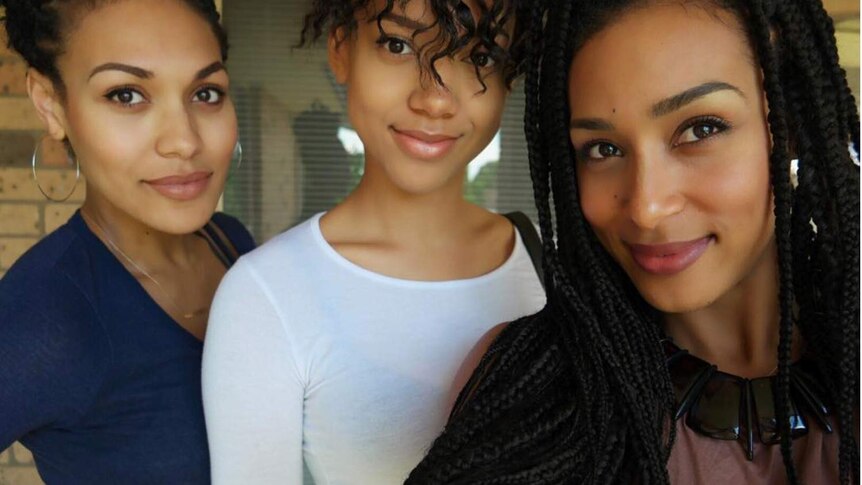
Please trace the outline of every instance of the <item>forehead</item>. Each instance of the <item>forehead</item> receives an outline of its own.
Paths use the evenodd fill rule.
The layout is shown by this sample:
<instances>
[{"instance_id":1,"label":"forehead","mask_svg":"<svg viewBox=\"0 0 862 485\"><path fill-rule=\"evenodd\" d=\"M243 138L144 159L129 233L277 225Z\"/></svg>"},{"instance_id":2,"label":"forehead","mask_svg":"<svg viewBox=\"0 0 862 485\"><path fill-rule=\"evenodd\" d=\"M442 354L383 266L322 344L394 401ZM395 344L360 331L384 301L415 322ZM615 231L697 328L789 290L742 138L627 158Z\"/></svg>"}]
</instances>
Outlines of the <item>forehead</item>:
<instances>
[{"instance_id":1,"label":"forehead","mask_svg":"<svg viewBox=\"0 0 862 485\"><path fill-rule=\"evenodd\" d=\"M506 4L509 0L462 0L458 2L446 2L430 0L392 0L390 12L395 14L402 15L430 26L436 20L432 2L457 11L459 6L466 7L472 15L474 21L478 21L482 14L494 7L495 2ZM386 9L389 3L387 0L371 0L367 5L365 11L359 15L367 21L373 21L382 12ZM453 21L457 19L453 13Z\"/></svg>"},{"instance_id":2,"label":"forehead","mask_svg":"<svg viewBox=\"0 0 862 485\"><path fill-rule=\"evenodd\" d=\"M575 54L570 70L570 96L573 104L579 105L610 98L612 104L630 103L632 99L642 99L651 103L705 82L722 81L750 89L758 88L751 82L759 71L754 62L754 55L743 28L735 15L724 11L680 4L659 4L630 10L588 39Z\"/></svg>"},{"instance_id":3,"label":"forehead","mask_svg":"<svg viewBox=\"0 0 862 485\"><path fill-rule=\"evenodd\" d=\"M113 2L107 2L83 14L69 33L63 55L60 59L60 64L65 67L93 66L106 62L126 62L157 71L159 66L185 64L188 70L200 69L200 62L221 60L219 44L207 21L180 0L123 0Z\"/></svg>"}]
</instances>

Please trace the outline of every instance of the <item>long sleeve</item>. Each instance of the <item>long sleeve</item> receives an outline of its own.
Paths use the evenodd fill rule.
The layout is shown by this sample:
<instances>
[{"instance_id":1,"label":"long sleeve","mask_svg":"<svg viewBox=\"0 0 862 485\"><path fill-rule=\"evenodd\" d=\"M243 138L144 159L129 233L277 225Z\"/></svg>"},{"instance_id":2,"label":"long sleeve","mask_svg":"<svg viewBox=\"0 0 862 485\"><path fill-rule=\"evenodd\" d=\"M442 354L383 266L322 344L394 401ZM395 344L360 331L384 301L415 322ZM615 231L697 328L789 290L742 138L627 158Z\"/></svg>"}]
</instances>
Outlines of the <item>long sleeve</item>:
<instances>
[{"instance_id":1,"label":"long sleeve","mask_svg":"<svg viewBox=\"0 0 862 485\"><path fill-rule=\"evenodd\" d=\"M304 385L292 354L291 345L284 330L282 319L273 303L273 298L279 291L264 286L248 262L241 259L227 274L220 285L213 303L204 348L202 377L204 408L210 449L212 480L215 485L242 483L269 484L302 483L303 465L302 447Z\"/></svg>"}]
</instances>

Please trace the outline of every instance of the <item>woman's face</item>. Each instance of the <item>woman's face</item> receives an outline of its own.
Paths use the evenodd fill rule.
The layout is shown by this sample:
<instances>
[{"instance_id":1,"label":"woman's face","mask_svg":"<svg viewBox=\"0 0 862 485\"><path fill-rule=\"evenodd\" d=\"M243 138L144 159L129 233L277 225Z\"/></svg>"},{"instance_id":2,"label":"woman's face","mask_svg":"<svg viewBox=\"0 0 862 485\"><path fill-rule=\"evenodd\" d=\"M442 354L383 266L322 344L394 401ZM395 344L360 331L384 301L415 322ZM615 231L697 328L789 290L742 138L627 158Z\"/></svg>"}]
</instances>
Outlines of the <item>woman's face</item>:
<instances>
[{"instance_id":1,"label":"woman's face","mask_svg":"<svg viewBox=\"0 0 862 485\"><path fill-rule=\"evenodd\" d=\"M366 176L382 176L402 192L409 194L426 194L453 185L460 191L465 167L491 140L499 128L507 90L502 75L488 56L468 57L471 46L456 54L454 59L442 58L434 64L446 87L440 86L426 73L421 73L415 53L438 34L435 27L414 37L413 32L436 22L430 9L423 0L413 0L403 6L397 1L391 13L382 20L383 36L375 18L386 2L372 2L371 14L359 13L356 32L337 46L330 37L330 63L338 81L346 85L348 96L348 113L351 123L364 143L366 159ZM485 92L476 74L477 62L486 87ZM497 41L505 47L505 38ZM466 2L474 8L476 2Z\"/></svg>"},{"instance_id":2,"label":"woman's face","mask_svg":"<svg viewBox=\"0 0 862 485\"><path fill-rule=\"evenodd\" d=\"M218 42L207 21L179 0L125 0L108 3L84 14L73 26L58 65L67 91L58 118L86 176L88 187L87 202L125 214L152 228L169 233L180 234L192 232L205 224L214 210L223 188L237 136L236 116L228 94L228 77L223 65Z\"/></svg>"},{"instance_id":3,"label":"woman's face","mask_svg":"<svg viewBox=\"0 0 862 485\"><path fill-rule=\"evenodd\" d=\"M774 256L774 219L768 164L770 141L759 67L755 67L752 50L737 18L730 14L675 3L633 9L589 39L575 55L569 72L570 138L578 154L577 171L582 211L603 246L622 267L648 302L665 313L689 312L706 307L736 289L744 288L746 279L758 270L777 271Z\"/></svg>"}]
</instances>

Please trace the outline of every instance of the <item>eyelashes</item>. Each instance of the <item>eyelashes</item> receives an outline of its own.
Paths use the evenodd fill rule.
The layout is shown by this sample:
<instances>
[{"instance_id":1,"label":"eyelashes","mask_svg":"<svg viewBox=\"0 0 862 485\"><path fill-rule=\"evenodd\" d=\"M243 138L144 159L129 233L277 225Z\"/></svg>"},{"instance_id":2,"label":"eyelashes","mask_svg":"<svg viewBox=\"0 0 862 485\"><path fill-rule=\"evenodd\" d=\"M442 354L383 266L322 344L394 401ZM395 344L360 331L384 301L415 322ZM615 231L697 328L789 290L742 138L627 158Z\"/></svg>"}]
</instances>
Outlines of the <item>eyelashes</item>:
<instances>
[{"instance_id":1,"label":"eyelashes","mask_svg":"<svg viewBox=\"0 0 862 485\"><path fill-rule=\"evenodd\" d=\"M379 38L374 42L380 46L386 49L387 53L397 56L411 56L416 54L416 50L410 41L402 38L385 34L381 34ZM500 60L491 51L474 49L470 54L465 57L464 60L480 69L489 69L495 67Z\"/></svg>"},{"instance_id":2,"label":"eyelashes","mask_svg":"<svg viewBox=\"0 0 862 485\"><path fill-rule=\"evenodd\" d=\"M396 37L383 34L376 40L377 44L385 48L389 53L401 56L411 55L415 53L409 41Z\"/></svg>"},{"instance_id":3,"label":"eyelashes","mask_svg":"<svg viewBox=\"0 0 862 485\"><path fill-rule=\"evenodd\" d=\"M224 90L218 87L212 86L205 86L196 91L193 96L193 100L206 104L217 105L222 103L226 94Z\"/></svg>"},{"instance_id":4,"label":"eyelashes","mask_svg":"<svg viewBox=\"0 0 862 485\"><path fill-rule=\"evenodd\" d=\"M688 145L696 146L698 144L706 142L732 129L731 123L717 116L709 115L692 118L685 121L675 132L671 146L676 148ZM624 151L615 143L606 139L596 139L585 142L580 148L576 149L576 154L579 160L589 163L599 162L605 159L624 156Z\"/></svg>"},{"instance_id":5,"label":"eyelashes","mask_svg":"<svg viewBox=\"0 0 862 485\"><path fill-rule=\"evenodd\" d=\"M673 146L679 146L692 143L696 143L716 136L728 130L731 126L727 121L715 116L703 116L688 121L684 124L676 138Z\"/></svg>"},{"instance_id":6,"label":"eyelashes","mask_svg":"<svg viewBox=\"0 0 862 485\"><path fill-rule=\"evenodd\" d=\"M112 102L128 108L138 105L146 101L146 99L140 91L128 86L122 86L124 87L117 88L110 91L105 95L105 98Z\"/></svg>"},{"instance_id":7,"label":"eyelashes","mask_svg":"<svg viewBox=\"0 0 862 485\"><path fill-rule=\"evenodd\" d=\"M138 88L131 86L122 86L111 90L104 95L105 99L124 108L133 108L149 102L147 96ZM223 103L227 92L221 87L210 85L199 87L192 95L190 102L216 106Z\"/></svg>"}]
</instances>

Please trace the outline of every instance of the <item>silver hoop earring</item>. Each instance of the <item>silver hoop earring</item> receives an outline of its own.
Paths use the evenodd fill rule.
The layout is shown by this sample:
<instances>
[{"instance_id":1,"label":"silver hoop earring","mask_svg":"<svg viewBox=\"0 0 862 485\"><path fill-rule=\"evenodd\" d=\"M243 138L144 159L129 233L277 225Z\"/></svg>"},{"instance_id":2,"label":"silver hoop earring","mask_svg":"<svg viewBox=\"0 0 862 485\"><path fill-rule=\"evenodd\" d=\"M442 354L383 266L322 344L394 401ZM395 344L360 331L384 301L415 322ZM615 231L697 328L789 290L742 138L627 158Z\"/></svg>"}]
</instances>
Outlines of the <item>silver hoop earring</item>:
<instances>
[{"instance_id":1,"label":"silver hoop earring","mask_svg":"<svg viewBox=\"0 0 862 485\"><path fill-rule=\"evenodd\" d=\"M50 196L41 186L39 182L36 167L39 156L39 149L47 136L44 136L36 145L31 160L31 167L35 183L38 189L47 200L54 202L64 202L68 200L76 190L80 177L80 166L76 156L74 160L76 171L75 182L69 193L62 198L56 199Z\"/></svg>"},{"instance_id":2,"label":"silver hoop earring","mask_svg":"<svg viewBox=\"0 0 862 485\"><path fill-rule=\"evenodd\" d=\"M233 169L235 170L239 169L242 163L243 159L243 152L241 144L239 140L237 140L233 152L232 157L232 161Z\"/></svg>"}]
</instances>

